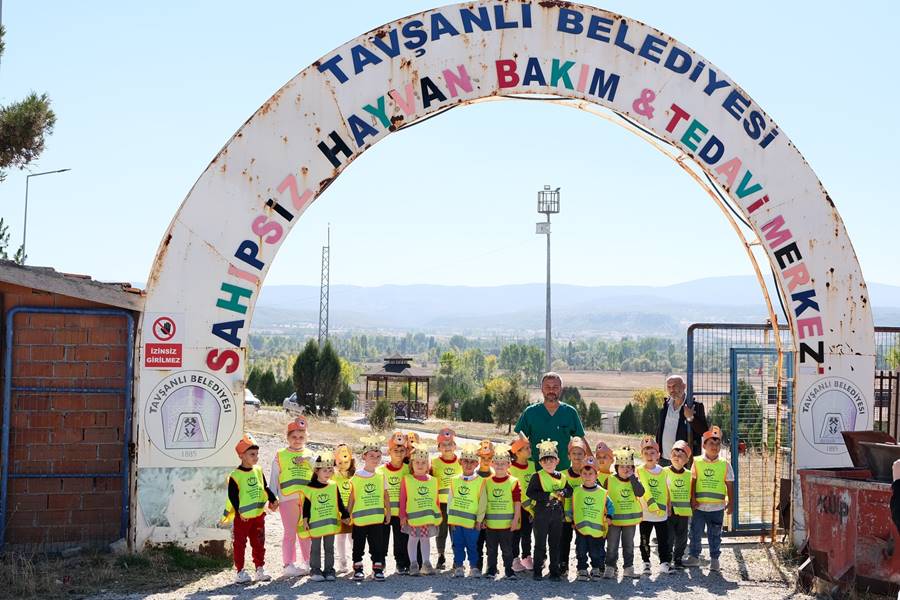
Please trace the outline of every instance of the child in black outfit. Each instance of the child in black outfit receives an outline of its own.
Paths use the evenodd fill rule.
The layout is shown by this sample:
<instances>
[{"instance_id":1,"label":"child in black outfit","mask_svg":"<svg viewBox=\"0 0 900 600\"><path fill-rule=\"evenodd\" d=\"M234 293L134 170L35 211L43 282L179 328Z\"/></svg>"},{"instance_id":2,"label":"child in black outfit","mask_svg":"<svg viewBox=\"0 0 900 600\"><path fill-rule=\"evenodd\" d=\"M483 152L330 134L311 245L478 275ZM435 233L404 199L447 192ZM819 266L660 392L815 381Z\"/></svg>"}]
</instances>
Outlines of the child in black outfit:
<instances>
[{"instance_id":1,"label":"child in black outfit","mask_svg":"<svg viewBox=\"0 0 900 600\"><path fill-rule=\"evenodd\" d=\"M534 539L535 543L533 557L533 580L542 580L544 560L549 558L549 580L560 581L559 552L564 514L564 499L567 493L571 493L571 488L567 488L565 475L555 470L559 462L557 442L544 439L538 446L541 470L531 478L526 495L535 502L535 515L533 525Z\"/></svg>"}]
</instances>

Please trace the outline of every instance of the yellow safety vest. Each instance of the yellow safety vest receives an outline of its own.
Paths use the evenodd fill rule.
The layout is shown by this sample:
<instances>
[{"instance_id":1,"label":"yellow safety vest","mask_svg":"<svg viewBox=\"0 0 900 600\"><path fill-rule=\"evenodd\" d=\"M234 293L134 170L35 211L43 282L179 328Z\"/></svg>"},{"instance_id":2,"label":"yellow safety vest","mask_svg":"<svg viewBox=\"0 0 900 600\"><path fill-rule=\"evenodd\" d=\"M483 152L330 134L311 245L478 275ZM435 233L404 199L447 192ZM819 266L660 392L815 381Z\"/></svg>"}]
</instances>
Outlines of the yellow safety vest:
<instances>
[{"instance_id":1,"label":"yellow safety vest","mask_svg":"<svg viewBox=\"0 0 900 600\"><path fill-rule=\"evenodd\" d=\"M727 474L727 463L721 459L711 462L701 459L694 462L694 468L696 473L695 496L698 503L706 504L725 503L727 494L726 478Z\"/></svg>"},{"instance_id":2,"label":"yellow safety vest","mask_svg":"<svg viewBox=\"0 0 900 600\"><path fill-rule=\"evenodd\" d=\"M597 482L599 486L604 487L602 488L607 489L608 485L608 481L610 477L609 473L598 472Z\"/></svg>"},{"instance_id":3,"label":"yellow safety vest","mask_svg":"<svg viewBox=\"0 0 900 600\"><path fill-rule=\"evenodd\" d=\"M288 448L283 448L277 452L276 456L279 464L279 484L282 496L289 496L299 493L311 481L313 473L312 452L305 448L298 452L293 451ZM297 465L293 462L295 457L305 457L309 459Z\"/></svg>"},{"instance_id":4,"label":"yellow safety vest","mask_svg":"<svg viewBox=\"0 0 900 600\"><path fill-rule=\"evenodd\" d=\"M411 475L405 475L403 479L403 485L406 491L406 507L407 519L410 525L416 527L439 524L441 520L441 515L438 503L438 478L429 476L427 481L422 481Z\"/></svg>"},{"instance_id":5,"label":"yellow safety vest","mask_svg":"<svg viewBox=\"0 0 900 600\"><path fill-rule=\"evenodd\" d=\"M560 479L555 479L544 470L542 469L536 473L543 491L549 493L561 491L565 488L567 481L565 473L561 473ZM535 502L535 508L537 506Z\"/></svg>"},{"instance_id":6,"label":"yellow safety vest","mask_svg":"<svg viewBox=\"0 0 900 600\"><path fill-rule=\"evenodd\" d=\"M642 520L643 512L640 504L634 493L631 482L627 481L623 482L616 476L610 476L608 482L608 494L612 503L614 508L614 512L612 516L612 524L618 526L627 526L639 524Z\"/></svg>"},{"instance_id":7,"label":"yellow safety vest","mask_svg":"<svg viewBox=\"0 0 900 600\"><path fill-rule=\"evenodd\" d=\"M582 486L583 480L580 474L576 476L571 474L570 469L565 472L566 481L573 490ZM573 523L573 506L571 497L566 497L564 501L565 522L569 523Z\"/></svg>"},{"instance_id":8,"label":"yellow safety vest","mask_svg":"<svg viewBox=\"0 0 900 600\"><path fill-rule=\"evenodd\" d=\"M522 487L523 497L521 506L529 515L534 516L535 506L535 501L524 494L527 489L532 477L536 472L534 460L529 459L525 468L519 467L512 463L509 469L510 474L518 479Z\"/></svg>"},{"instance_id":9,"label":"yellow safety vest","mask_svg":"<svg viewBox=\"0 0 900 600\"><path fill-rule=\"evenodd\" d=\"M249 519L257 517L263 513L268 500L264 485L264 477L262 468L257 465L249 471L236 469L230 474L230 478L234 480L238 486L239 492L239 506L234 508L228 500L223 518L228 519L229 515L235 511L244 519Z\"/></svg>"},{"instance_id":10,"label":"yellow safety vest","mask_svg":"<svg viewBox=\"0 0 900 600\"><path fill-rule=\"evenodd\" d=\"M487 496L487 506L485 518L485 526L490 529L501 530L510 528L514 517L515 504L513 500L512 490L518 481L510 475L503 483L496 483L493 478L485 480L485 492Z\"/></svg>"},{"instance_id":11,"label":"yellow safety vest","mask_svg":"<svg viewBox=\"0 0 900 600\"><path fill-rule=\"evenodd\" d=\"M385 485L383 475L376 473L368 478L355 475L350 479L353 492L353 509L351 515L352 524L358 526L364 526L383 523L385 518L384 489Z\"/></svg>"},{"instance_id":12,"label":"yellow safety vest","mask_svg":"<svg viewBox=\"0 0 900 600\"><path fill-rule=\"evenodd\" d=\"M675 473L671 466L664 469L667 479L673 513L679 516L692 516L693 512L691 502L691 483L692 475L690 470L686 468L680 473Z\"/></svg>"},{"instance_id":13,"label":"yellow safety vest","mask_svg":"<svg viewBox=\"0 0 900 600\"><path fill-rule=\"evenodd\" d=\"M309 531L303 528L302 519L298 526L297 530L300 538L319 538L338 533L340 529L340 515L338 507L338 500L339 492L338 485L333 481L329 481L324 488L313 488L308 486L303 489L303 496L310 501L310 509L308 517Z\"/></svg>"},{"instance_id":14,"label":"yellow safety vest","mask_svg":"<svg viewBox=\"0 0 900 600\"><path fill-rule=\"evenodd\" d=\"M439 456L432 459L431 462L432 474L438 481L439 502L443 504L447 503L450 480L463 472L459 459L454 455L455 460L451 463L447 463Z\"/></svg>"},{"instance_id":15,"label":"yellow safety vest","mask_svg":"<svg viewBox=\"0 0 900 600\"><path fill-rule=\"evenodd\" d=\"M573 508L574 526L580 534L596 538L603 538L607 536L606 513L606 502L608 494L604 488L598 487L589 490L581 486L574 488L572 500Z\"/></svg>"},{"instance_id":16,"label":"yellow safety vest","mask_svg":"<svg viewBox=\"0 0 900 600\"><path fill-rule=\"evenodd\" d=\"M409 465L404 463L399 470L388 469L387 465L382 465L376 468L376 473L380 473L385 479L389 495L391 516L399 516L400 496L400 490L404 477L410 473Z\"/></svg>"},{"instance_id":17,"label":"yellow safety vest","mask_svg":"<svg viewBox=\"0 0 900 600\"><path fill-rule=\"evenodd\" d=\"M342 501L345 507L349 505L349 500L352 488L351 481L351 476L346 476L342 475L336 471L332 480L338 486L338 490Z\"/></svg>"},{"instance_id":18,"label":"yellow safety vest","mask_svg":"<svg viewBox=\"0 0 900 600\"><path fill-rule=\"evenodd\" d=\"M464 480L462 474L450 480L450 488L452 492L450 496L450 501L447 508L448 524L454 526L460 526L470 529L474 528L477 518L480 498L485 488L485 478L477 477L470 480Z\"/></svg>"},{"instance_id":19,"label":"yellow safety vest","mask_svg":"<svg viewBox=\"0 0 900 600\"><path fill-rule=\"evenodd\" d=\"M657 475L652 474L642 466L637 469L638 477L645 489L645 499L647 503L648 511L655 514L666 515L669 501L669 495L666 481L667 477L664 469Z\"/></svg>"}]
</instances>

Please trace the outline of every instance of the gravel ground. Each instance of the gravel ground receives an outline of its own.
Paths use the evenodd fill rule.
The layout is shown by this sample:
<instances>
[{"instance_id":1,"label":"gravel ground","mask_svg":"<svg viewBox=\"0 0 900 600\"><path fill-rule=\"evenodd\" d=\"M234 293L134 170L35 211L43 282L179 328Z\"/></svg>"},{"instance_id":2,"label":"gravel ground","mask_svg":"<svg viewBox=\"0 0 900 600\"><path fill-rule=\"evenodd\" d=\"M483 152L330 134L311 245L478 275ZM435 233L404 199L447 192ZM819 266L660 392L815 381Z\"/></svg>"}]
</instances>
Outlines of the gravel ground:
<instances>
[{"instance_id":1,"label":"gravel ground","mask_svg":"<svg viewBox=\"0 0 900 600\"><path fill-rule=\"evenodd\" d=\"M795 592L793 571L778 565L771 550L756 544L725 544L722 549L720 574L710 573L706 567L675 574L660 575L654 558L652 574L637 580L627 579L575 582L575 555L573 547L569 576L574 581L557 583L532 581L529 577L515 581L451 578L448 572L428 577L395 576L390 549L387 560L387 580L380 584L369 579L362 583L351 582L344 574L335 582L310 582L308 577L281 579L281 539L283 530L279 515L273 514L266 518L267 569L274 579L270 582L239 585L233 583L234 571L228 570L210 575L177 589L153 594L104 594L95 598L105 600L147 598L170 600L185 598L225 600L241 598L266 600L296 598L314 600L382 598L413 600L508 600L554 598L579 600L596 597L621 599L653 598L668 599L690 594L693 600L725 598L763 600L786 598L812 598ZM282 445L282 436L259 434L255 436L260 444L260 463L268 475L274 454ZM448 539L448 563L451 554ZM250 565L250 551L248 547L247 560ZM372 567L366 558L366 569ZM316 442L312 431L311 441Z\"/></svg>"}]
</instances>

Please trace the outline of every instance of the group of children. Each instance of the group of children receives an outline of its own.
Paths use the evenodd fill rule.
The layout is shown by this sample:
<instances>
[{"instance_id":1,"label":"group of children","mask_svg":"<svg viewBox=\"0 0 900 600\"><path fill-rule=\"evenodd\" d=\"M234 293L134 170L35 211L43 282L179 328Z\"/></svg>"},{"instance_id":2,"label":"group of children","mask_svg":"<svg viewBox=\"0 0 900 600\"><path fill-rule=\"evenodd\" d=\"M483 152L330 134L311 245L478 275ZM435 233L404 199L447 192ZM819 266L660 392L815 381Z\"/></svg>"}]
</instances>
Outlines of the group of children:
<instances>
[{"instance_id":1,"label":"group of children","mask_svg":"<svg viewBox=\"0 0 900 600\"><path fill-rule=\"evenodd\" d=\"M233 519L234 557L238 583L252 580L244 567L244 551L249 540L258 581L271 579L265 571L264 524L266 509L279 511L284 527L282 550L285 577L309 575L312 581L335 581L336 573L351 570L354 581L365 580L363 557L368 549L374 581L384 581L386 552L393 536L393 556L398 574L429 575L446 568L446 543L449 536L453 552L452 577L497 577L501 559L504 578L515 579L528 570L536 581L543 578L545 563L552 582L566 577L574 537L578 581L615 577L620 545L624 577L639 577L651 569L651 536L655 530L660 573L699 565L701 541L705 529L710 551L710 570L717 571L724 512L731 512L734 476L728 463L719 458L721 431L715 426L703 435L703 455L692 460L691 446L680 440L670 450L671 466L660 467L660 448L654 438L647 436L640 443L641 465L635 466L635 451L628 447L614 451L602 441L593 450L584 438L572 438L567 449L571 466L562 473L556 470L560 460L556 441L544 440L537 444L539 459L535 466L530 441L521 436L509 445L483 440L480 445L464 445L458 455L454 432L447 427L439 432L435 457L415 433L394 432L387 439L388 462L382 461L382 437L362 438L359 469L350 448L343 444L328 452L306 449L307 423L300 417L287 426L287 446L277 452L268 481L258 465L258 447L249 433L235 447L242 464L230 474L224 524ZM637 529L643 568L634 567L634 542ZM431 538L436 538L437 564L431 564ZM351 564L346 562L348 539L351 544ZM299 541L300 565L295 551Z\"/></svg>"}]
</instances>

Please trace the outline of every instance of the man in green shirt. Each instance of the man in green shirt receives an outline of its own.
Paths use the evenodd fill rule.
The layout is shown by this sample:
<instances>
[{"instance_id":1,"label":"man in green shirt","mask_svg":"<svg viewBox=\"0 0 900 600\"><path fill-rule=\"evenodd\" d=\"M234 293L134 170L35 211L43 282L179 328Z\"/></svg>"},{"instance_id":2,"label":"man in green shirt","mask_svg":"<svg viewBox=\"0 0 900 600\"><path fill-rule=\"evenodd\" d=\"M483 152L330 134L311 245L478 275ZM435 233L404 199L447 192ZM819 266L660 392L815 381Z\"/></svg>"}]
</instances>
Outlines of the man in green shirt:
<instances>
[{"instance_id":1,"label":"man in green shirt","mask_svg":"<svg viewBox=\"0 0 900 600\"><path fill-rule=\"evenodd\" d=\"M558 468L561 472L570 466L567 450L571 436L585 436L584 429L576 409L566 404L561 404L559 400L562 388L562 381L560 375L554 372L549 372L543 375L541 382L541 391L545 402L531 405L524 410L515 427L515 431L524 434L531 443L533 459L537 465L539 461L538 444L545 439L556 441L560 460Z\"/></svg>"}]
</instances>

